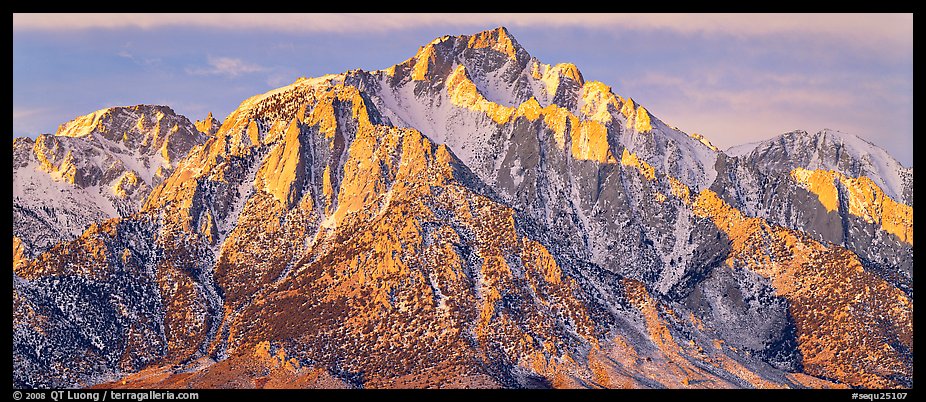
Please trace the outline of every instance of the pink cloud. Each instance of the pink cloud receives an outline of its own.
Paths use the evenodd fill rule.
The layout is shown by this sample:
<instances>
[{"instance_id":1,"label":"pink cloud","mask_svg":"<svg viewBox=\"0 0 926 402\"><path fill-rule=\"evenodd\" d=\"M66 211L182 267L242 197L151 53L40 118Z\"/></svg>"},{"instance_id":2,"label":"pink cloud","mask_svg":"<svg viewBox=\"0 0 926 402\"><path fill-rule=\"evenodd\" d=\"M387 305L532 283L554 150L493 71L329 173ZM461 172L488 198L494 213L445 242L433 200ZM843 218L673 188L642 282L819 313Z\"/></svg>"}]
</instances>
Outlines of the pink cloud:
<instances>
[{"instance_id":1,"label":"pink cloud","mask_svg":"<svg viewBox=\"0 0 926 402\"><path fill-rule=\"evenodd\" d=\"M208 66L195 68L187 68L186 73L193 75L221 75L233 78L245 74L266 71L266 67L246 62L236 58L222 57L210 57L208 59Z\"/></svg>"},{"instance_id":2,"label":"pink cloud","mask_svg":"<svg viewBox=\"0 0 926 402\"><path fill-rule=\"evenodd\" d=\"M886 38L908 38L912 44L913 14L605 14L601 13L587 14L574 13L558 14L506 14L451 13L433 14L160 14L156 13L138 14L29 14L19 13L13 15L13 30L58 30L100 28L110 29L132 27L148 29L166 26L195 26L226 29L263 29L275 31L336 32L361 32L398 30L426 26L458 26L481 25L536 26L638 29L662 29L688 33L719 33L749 35L792 33L850 35L874 40Z\"/></svg>"}]
</instances>

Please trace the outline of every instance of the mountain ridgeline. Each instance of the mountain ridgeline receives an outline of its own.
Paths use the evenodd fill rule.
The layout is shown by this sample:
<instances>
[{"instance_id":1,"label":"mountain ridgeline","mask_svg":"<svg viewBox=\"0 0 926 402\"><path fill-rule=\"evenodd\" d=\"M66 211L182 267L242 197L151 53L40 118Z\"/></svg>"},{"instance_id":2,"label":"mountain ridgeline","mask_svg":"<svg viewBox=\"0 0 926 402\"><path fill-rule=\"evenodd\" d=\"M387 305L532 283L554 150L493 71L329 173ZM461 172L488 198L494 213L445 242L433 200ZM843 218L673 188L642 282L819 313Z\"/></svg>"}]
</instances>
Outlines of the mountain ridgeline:
<instances>
[{"instance_id":1,"label":"mountain ridgeline","mask_svg":"<svg viewBox=\"0 0 926 402\"><path fill-rule=\"evenodd\" d=\"M14 139L13 387L258 387L474 387L911 388L913 379L912 173L879 148L852 135L829 130L815 134L799 131L722 152L702 136L672 129L642 105L584 77L574 64L547 65L530 56L504 27L471 35L441 37L420 48L413 57L386 69L307 78L246 100L221 123L212 117L193 123L162 105L106 109L62 125L57 134Z\"/></svg>"}]
</instances>

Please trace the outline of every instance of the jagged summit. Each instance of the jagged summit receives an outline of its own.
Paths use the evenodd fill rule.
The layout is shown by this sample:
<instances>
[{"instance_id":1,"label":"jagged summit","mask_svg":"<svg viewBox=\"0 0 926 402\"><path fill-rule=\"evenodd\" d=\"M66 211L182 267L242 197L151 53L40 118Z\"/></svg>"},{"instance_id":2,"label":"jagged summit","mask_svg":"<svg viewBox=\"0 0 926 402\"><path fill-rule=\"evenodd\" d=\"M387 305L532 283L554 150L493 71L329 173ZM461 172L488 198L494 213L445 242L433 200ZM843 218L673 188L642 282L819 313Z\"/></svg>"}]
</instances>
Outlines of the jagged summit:
<instances>
[{"instance_id":1,"label":"jagged summit","mask_svg":"<svg viewBox=\"0 0 926 402\"><path fill-rule=\"evenodd\" d=\"M109 133L112 126L117 123L117 119L130 118L139 118L143 117L159 119L164 117L175 118L186 118L177 114L169 106L159 105L143 105L109 107L101 109L89 114L78 117L60 125L55 135L59 136L80 137L96 133ZM140 121L138 129L132 132L141 132L150 127L145 121Z\"/></svg>"},{"instance_id":2,"label":"jagged summit","mask_svg":"<svg viewBox=\"0 0 926 402\"><path fill-rule=\"evenodd\" d=\"M136 105L105 108L89 114L81 116L59 126L55 137L85 138L92 142L104 141L116 144L126 152L137 152L159 156L168 166L186 154L187 150L194 144L202 141L202 135L186 117L175 113L170 107L159 105Z\"/></svg>"},{"instance_id":3,"label":"jagged summit","mask_svg":"<svg viewBox=\"0 0 926 402\"><path fill-rule=\"evenodd\" d=\"M206 118L202 120L197 120L194 124L197 130L208 136L214 136L221 126L221 122L214 118L212 112L209 112Z\"/></svg>"},{"instance_id":4,"label":"jagged summit","mask_svg":"<svg viewBox=\"0 0 926 402\"><path fill-rule=\"evenodd\" d=\"M389 124L418 129L439 143L445 143L469 166L489 163L486 159L503 151L489 148L500 145L490 139L498 135L494 126L464 127L457 122L484 117L499 125L506 125L522 119L543 121L553 132L554 141L564 150L570 150L577 159L614 162L624 147L658 170L670 172L686 184L700 189L713 183L713 165L719 151L710 145L666 125L641 105L614 93L610 87L598 81L586 81L578 67L570 63L546 64L531 56L503 26L471 35L442 36L421 47L414 56L387 69L372 72L369 77L359 80Z\"/></svg>"},{"instance_id":5,"label":"jagged summit","mask_svg":"<svg viewBox=\"0 0 926 402\"><path fill-rule=\"evenodd\" d=\"M510 34L505 27L499 27L494 29L481 32L470 36L467 45L470 49L491 49L503 54L514 60L518 58L518 54L525 51Z\"/></svg>"},{"instance_id":6,"label":"jagged summit","mask_svg":"<svg viewBox=\"0 0 926 402\"><path fill-rule=\"evenodd\" d=\"M418 52L414 58L431 48L437 47L445 49L460 46L460 49L478 50L481 49L506 56L510 59L516 61L525 57L530 57L526 50L521 46L505 27L499 25L499 27L479 32L474 34L453 36L447 35L436 38L429 43L420 47Z\"/></svg>"}]
</instances>

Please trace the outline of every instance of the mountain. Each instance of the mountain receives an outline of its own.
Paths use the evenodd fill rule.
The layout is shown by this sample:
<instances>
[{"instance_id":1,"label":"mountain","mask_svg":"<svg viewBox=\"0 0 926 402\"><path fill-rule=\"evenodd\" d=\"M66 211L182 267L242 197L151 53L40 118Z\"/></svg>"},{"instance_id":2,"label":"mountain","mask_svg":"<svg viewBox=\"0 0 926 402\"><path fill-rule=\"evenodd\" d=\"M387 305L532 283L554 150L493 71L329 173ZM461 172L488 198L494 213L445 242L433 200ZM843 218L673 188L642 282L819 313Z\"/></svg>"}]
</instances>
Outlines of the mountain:
<instances>
[{"instance_id":1,"label":"mountain","mask_svg":"<svg viewBox=\"0 0 926 402\"><path fill-rule=\"evenodd\" d=\"M831 130L824 130L812 135L802 131L791 132L756 144L749 144L731 149L721 166L718 180L711 186L728 201L749 215L763 218L780 225L808 233L816 240L838 244L856 253L869 269L912 296L913 265L912 168L905 168L883 150L856 136Z\"/></svg>"},{"instance_id":2,"label":"mountain","mask_svg":"<svg viewBox=\"0 0 926 402\"><path fill-rule=\"evenodd\" d=\"M903 166L881 148L857 136L833 130L825 129L811 136L806 131L794 131L762 142L735 147L726 153L732 156L743 156L749 158L751 164L762 167L763 171L789 171L794 168L799 167L811 170L833 170L849 177L867 176L889 197L898 202L909 205L913 204L912 187L912 169Z\"/></svg>"},{"instance_id":3,"label":"mountain","mask_svg":"<svg viewBox=\"0 0 926 402\"><path fill-rule=\"evenodd\" d=\"M504 27L469 35L441 37L420 48L415 56L386 69L307 78L243 101L221 124L209 117L195 126L206 133L147 194L137 212L91 224L82 233L14 264L13 319L14 386L19 387L557 387L845 387L888 388L912 386L912 196L904 195L913 174L876 147L841 132L793 133L742 150L721 152L702 136L671 128L643 106L598 82L586 82L576 65L545 65L528 54Z\"/></svg>"},{"instance_id":4,"label":"mountain","mask_svg":"<svg viewBox=\"0 0 926 402\"><path fill-rule=\"evenodd\" d=\"M110 218L124 217L136 212L150 191L172 172L173 168L191 148L204 142L205 138L187 119L165 106L140 105L132 107L118 107L103 109L62 124L55 135L43 134L33 140L27 136L13 140L13 223L14 247L22 247L24 257L32 257L58 243L76 238L89 224Z\"/></svg>"}]
</instances>

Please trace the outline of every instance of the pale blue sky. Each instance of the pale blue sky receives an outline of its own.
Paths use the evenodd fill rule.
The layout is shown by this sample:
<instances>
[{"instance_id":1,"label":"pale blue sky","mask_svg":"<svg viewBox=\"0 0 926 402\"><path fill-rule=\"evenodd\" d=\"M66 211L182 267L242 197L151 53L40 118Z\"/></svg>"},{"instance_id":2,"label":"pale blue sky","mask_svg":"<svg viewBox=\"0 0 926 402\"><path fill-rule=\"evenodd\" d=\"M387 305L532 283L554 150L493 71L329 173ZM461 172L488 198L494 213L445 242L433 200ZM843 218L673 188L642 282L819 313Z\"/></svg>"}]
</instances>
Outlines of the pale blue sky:
<instances>
[{"instance_id":1,"label":"pale blue sky","mask_svg":"<svg viewBox=\"0 0 926 402\"><path fill-rule=\"evenodd\" d=\"M545 63L573 62L588 80L600 80L621 96L634 98L660 119L687 132L700 132L721 148L760 140L796 129L814 132L826 127L856 134L886 149L904 165L912 166L913 88L913 17L909 14L792 15L630 14L400 14L396 15L148 14L13 14L13 135L30 136L55 131L58 124L104 107L145 103L166 104L195 121L211 111L221 120L245 98L287 84L302 76L310 77L357 68L373 70L396 64L415 54L418 47L441 35L468 34L504 25L526 50Z\"/></svg>"}]
</instances>

